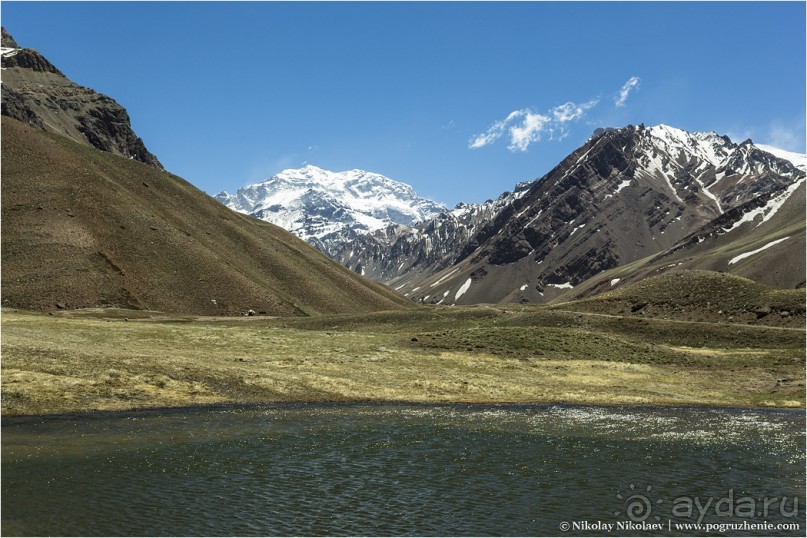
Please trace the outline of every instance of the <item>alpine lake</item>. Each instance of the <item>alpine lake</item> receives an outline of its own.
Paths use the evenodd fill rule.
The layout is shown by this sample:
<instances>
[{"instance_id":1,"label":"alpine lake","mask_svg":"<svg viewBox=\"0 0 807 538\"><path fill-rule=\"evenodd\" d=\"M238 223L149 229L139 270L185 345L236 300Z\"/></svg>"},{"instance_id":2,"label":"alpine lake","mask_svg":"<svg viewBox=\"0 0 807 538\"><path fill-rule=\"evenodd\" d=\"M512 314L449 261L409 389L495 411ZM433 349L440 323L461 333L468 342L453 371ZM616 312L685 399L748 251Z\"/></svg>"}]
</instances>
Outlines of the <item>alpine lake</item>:
<instances>
[{"instance_id":1,"label":"alpine lake","mask_svg":"<svg viewBox=\"0 0 807 538\"><path fill-rule=\"evenodd\" d=\"M291 404L205 407L4 418L2 429L2 535L499 535L803 535L805 526L805 411L722 408L530 405L344 404Z\"/></svg>"}]
</instances>

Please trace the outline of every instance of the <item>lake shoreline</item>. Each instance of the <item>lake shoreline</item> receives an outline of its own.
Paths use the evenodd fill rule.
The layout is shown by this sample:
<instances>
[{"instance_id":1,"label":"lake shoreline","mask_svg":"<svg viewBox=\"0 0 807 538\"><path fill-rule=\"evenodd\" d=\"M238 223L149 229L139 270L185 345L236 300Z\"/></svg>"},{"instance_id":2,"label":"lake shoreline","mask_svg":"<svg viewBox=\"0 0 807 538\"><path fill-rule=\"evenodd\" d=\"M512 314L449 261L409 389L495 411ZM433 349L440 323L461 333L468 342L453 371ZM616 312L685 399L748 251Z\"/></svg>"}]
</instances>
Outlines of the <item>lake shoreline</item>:
<instances>
[{"instance_id":1,"label":"lake shoreline","mask_svg":"<svg viewBox=\"0 0 807 538\"><path fill-rule=\"evenodd\" d=\"M807 409L803 407L750 407L686 404L651 404L637 405L601 403L531 402L444 402L363 400L351 401L278 401L235 403L218 403L178 406L140 407L136 408L93 410L77 412L38 414L3 414L0 418L0 424L4 427L39 420L88 420L113 418L158 416L170 414L200 414L209 412L272 409L293 409L305 407L312 408L320 407L324 409L342 408L377 407L404 407L445 408L475 410L495 409L500 410L519 410L549 408L576 408L583 409L602 408L610 410L618 409L645 410L717 410L740 413L744 412L807 413Z\"/></svg>"}]
</instances>

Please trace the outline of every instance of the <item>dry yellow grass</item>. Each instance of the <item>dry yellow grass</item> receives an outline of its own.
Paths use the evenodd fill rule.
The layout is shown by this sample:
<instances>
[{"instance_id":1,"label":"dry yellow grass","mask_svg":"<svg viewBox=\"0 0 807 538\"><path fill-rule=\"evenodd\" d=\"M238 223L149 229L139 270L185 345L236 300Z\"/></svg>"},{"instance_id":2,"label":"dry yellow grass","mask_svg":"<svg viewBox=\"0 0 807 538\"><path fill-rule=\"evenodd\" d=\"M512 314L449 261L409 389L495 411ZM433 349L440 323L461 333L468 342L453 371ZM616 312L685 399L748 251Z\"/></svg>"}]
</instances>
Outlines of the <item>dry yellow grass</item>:
<instances>
[{"instance_id":1,"label":"dry yellow grass","mask_svg":"<svg viewBox=\"0 0 807 538\"><path fill-rule=\"evenodd\" d=\"M673 343L658 346L659 363L599 358L583 343L597 337L616 346L607 352L613 356L625 345L624 357L630 357L636 343L588 329L568 329L573 344L557 351L523 348L513 356L464 349L436 349L411 342L410 334L418 329L416 319L383 328L367 321L367 327L347 330L318 329L284 326L284 320L203 320L71 318L7 310L2 318L2 414L44 414L170 406L283 401L400 401L405 402L544 403L749 406L803 407L803 375L803 362L784 367L772 367L764 362L766 355L782 356L782 350L737 349L738 355L755 360L738 369L727 365L723 358L733 352L728 349L691 348ZM485 319L471 317L465 330L455 318L445 321L470 338L485 333L478 327L497 324L486 315ZM536 327L511 328L509 332L540 334L544 330L554 338L563 329ZM337 318L320 322L323 327L345 321ZM707 362L710 354L723 360L714 364ZM782 382L785 369L794 375Z\"/></svg>"}]
</instances>

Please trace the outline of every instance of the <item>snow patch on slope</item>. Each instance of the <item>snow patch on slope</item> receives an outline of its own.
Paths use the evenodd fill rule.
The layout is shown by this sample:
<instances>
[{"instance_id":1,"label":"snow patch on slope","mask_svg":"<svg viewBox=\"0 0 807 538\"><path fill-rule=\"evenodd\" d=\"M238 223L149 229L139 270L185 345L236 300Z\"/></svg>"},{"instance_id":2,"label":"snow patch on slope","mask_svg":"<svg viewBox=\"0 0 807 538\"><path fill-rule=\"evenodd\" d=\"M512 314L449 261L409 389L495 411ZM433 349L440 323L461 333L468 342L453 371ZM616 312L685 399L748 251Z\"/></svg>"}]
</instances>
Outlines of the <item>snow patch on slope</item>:
<instances>
[{"instance_id":1,"label":"snow patch on slope","mask_svg":"<svg viewBox=\"0 0 807 538\"><path fill-rule=\"evenodd\" d=\"M617 194L618 193L622 190L630 185L632 181L633 180L629 178L621 182L617 187L613 194Z\"/></svg>"},{"instance_id":2,"label":"snow patch on slope","mask_svg":"<svg viewBox=\"0 0 807 538\"><path fill-rule=\"evenodd\" d=\"M770 199L765 206L760 207L747 212L729 228L724 229L725 232L730 232L747 222L753 222L761 214L763 219L756 225L759 226L774 216L777 212L787 200L799 187L805 183L806 178L802 178L788 187L785 191Z\"/></svg>"},{"instance_id":3,"label":"snow patch on slope","mask_svg":"<svg viewBox=\"0 0 807 538\"><path fill-rule=\"evenodd\" d=\"M470 287L472 282L472 278L468 278L458 290L455 295L454 299L455 301L457 300L463 295L467 292Z\"/></svg>"},{"instance_id":4,"label":"snow patch on slope","mask_svg":"<svg viewBox=\"0 0 807 538\"><path fill-rule=\"evenodd\" d=\"M449 277L459 270L459 268L455 268L455 269L443 276L439 279L430 285L430 287L434 287L438 285L447 278Z\"/></svg>"},{"instance_id":5,"label":"snow patch on slope","mask_svg":"<svg viewBox=\"0 0 807 538\"><path fill-rule=\"evenodd\" d=\"M790 236L772 241L762 247L757 249L737 256L731 259L727 264L732 265L744 259L759 253L780 243L781 243L790 238Z\"/></svg>"},{"instance_id":6,"label":"snow patch on slope","mask_svg":"<svg viewBox=\"0 0 807 538\"><path fill-rule=\"evenodd\" d=\"M569 282L565 282L567 283L559 284L549 284L546 286L550 287L554 287L560 289L573 289L574 286Z\"/></svg>"}]
</instances>

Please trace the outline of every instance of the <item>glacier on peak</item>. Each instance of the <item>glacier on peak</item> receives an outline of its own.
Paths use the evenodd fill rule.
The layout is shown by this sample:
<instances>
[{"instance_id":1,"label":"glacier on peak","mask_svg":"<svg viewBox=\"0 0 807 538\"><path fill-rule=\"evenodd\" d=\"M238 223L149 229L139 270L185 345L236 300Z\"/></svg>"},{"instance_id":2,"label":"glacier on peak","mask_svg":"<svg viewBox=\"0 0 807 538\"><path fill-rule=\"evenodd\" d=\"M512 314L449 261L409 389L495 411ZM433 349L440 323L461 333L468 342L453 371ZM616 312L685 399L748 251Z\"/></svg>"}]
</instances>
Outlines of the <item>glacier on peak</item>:
<instances>
[{"instance_id":1,"label":"glacier on peak","mask_svg":"<svg viewBox=\"0 0 807 538\"><path fill-rule=\"evenodd\" d=\"M232 209L278 225L328 252L327 242L341 243L362 234L371 233L395 224L410 226L446 210L442 204L419 196L411 186L376 173L358 169L334 172L310 164L298 169L286 169L260 182L242 187L235 194L219 193L215 198Z\"/></svg>"}]
</instances>

